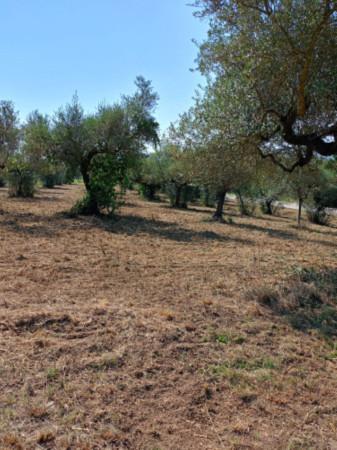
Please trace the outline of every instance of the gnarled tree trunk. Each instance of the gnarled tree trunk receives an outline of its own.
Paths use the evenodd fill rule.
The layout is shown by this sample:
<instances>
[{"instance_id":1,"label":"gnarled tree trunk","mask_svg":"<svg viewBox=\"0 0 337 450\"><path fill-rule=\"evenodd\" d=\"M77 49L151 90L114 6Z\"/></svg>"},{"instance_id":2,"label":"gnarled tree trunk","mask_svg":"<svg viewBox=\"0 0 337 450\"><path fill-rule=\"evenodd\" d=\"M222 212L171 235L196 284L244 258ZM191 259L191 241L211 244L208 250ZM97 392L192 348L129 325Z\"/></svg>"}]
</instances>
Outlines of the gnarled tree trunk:
<instances>
[{"instance_id":1,"label":"gnarled tree trunk","mask_svg":"<svg viewBox=\"0 0 337 450\"><path fill-rule=\"evenodd\" d=\"M86 206L86 214L99 215L100 211L99 210L98 202L94 194L91 189L90 180L90 166L92 159L99 153L97 149L93 149L86 155L82 158L80 166L80 170L82 175L84 184L88 195L88 203Z\"/></svg>"}]
</instances>

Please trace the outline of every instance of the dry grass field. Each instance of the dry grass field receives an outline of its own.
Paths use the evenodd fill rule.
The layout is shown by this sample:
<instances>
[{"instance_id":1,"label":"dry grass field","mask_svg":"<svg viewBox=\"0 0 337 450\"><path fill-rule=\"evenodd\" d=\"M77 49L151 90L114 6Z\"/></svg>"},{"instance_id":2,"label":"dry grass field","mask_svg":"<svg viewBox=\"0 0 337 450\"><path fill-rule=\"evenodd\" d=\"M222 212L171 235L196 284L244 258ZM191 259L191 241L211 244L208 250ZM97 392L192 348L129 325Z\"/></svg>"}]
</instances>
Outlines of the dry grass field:
<instances>
[{"instance_id":1,"label":"dry grass field","mask_svg":"<svg viewBox=\"0 0 337 450\"><path fill-rule=\"evenodd\" d=\"M139 449L143 450L304 449L337 449L337 346L334 342L337 332L337 223L327 228L306 224L300 231L296 226L294 212L284 210L280 217L241 218L232 203L225 206L232 223L222 224L209 221L211 209L194 206L187 211L173 210L166 203L145 203L133 192L129 193L116 221L87 217L71 218L64 214L82 194L80 186L65 186L51 190L41 190L33 200L8 199L5 190L0 191L0 449Z\"/></svg>"}]
</instances>

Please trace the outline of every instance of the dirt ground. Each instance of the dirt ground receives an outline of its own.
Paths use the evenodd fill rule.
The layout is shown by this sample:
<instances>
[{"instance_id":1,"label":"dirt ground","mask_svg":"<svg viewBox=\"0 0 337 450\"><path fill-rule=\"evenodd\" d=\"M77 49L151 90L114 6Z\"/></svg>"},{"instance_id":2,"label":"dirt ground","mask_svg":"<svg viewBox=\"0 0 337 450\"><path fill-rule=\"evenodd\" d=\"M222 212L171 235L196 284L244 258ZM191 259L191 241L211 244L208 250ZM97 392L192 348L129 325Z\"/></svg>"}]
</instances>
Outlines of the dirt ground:
<instances>
[{"instance_id":1,"label":"dirt ground","mask_svg":"<svg viewBox=\"0 0 337 450\"><path fill-rule=\"evenodd\" d=\"M81 195L81 186L67 186L50 190L41 190L33 200L8 199L4 189L0 193L0 449L137 449L148 450L285 449L337 449L337 347L332 336L328 340L316 329L303 331L295 328L282 316L263 306L249 294L254 290L287 283L302 268L337 271L337 226L323 227L306 224L302 231L296 228L294 212L284 210L281 217L240 218L232 203L225 208L232 223L222 224L209 221L211 209L193 206L188 211L172 210L167 204L143 202L134 192L129 193L117 221L94 218L70 218L63 214Z\"/></svg>"}]
</instances>

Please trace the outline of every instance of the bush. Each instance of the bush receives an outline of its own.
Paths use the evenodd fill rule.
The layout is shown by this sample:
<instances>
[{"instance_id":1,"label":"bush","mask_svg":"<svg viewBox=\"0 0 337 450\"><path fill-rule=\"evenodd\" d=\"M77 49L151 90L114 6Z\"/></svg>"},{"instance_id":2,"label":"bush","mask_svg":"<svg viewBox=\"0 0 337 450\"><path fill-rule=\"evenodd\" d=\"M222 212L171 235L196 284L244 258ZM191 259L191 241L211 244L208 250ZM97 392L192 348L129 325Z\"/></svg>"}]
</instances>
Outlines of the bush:
<instances>
[{"instance_id":1,"label":"bush","mask_svg":"<svg viewBox=\"0 0 337 450\"><path fill-rule=\"evenodd\" d=\"M70 214L73 215L91 215L92 213L92 200L90 196L90 194L86 193L82 199L78 200L72 208L71 207Z\"/></svg>"},{"instance_id":2,"label":"bush","mask_svg":"<svg viewBox=\"0 0 337 450\"><path fill-rule=\"evenodd\" d=\"M5 187L6 184L5 179L5 178L0 176L0 188Z\"/></svg>"},{"instance_id":3,"label":"bush","mask_svg":"<svg viewBox=\"0 0 337 450\"><path fill-rule=\"evenodd\" d=\"M198 186L190 185L186 184L184 185L180 185L173 183L168 183L165 188L165 191L169 198L171 206L181 208L187 208L188 203L196 201L200 196L200 190Z\"/></svg>"},{"instance_id":4,"label":"bush","mask_svg":"<svg viewBox=\"0 0 337 450\"><path fill-rule=\"evenodd\" d=\"M200 189L200 194L201 202L204 206L209 207L214 207L214 206L216 202L216 195L215 191L207 187L204 187Z\"/></svg>"},{"instance_id":5,"label":"bush","mask_svg":"<svg viewBox=\"0 0 337 450\"><path fill-rule=\"evenodd\" d=\"M325 207L319 207L321 206L317 207L307 207L306 211L308 220L312 223L320 225L327 226L329 223L330 217Z\"/></svg>"},{"instance_id":6,"label":"bush","mask_svg":"<svg viewBox=\"0 0 337 450\"><path fill-rule=\"evenodd\" d=\"M29 169L13 169L8 172L7 178L9 191L9 197L21 197L28 198L34 196L35 188L35 177L33 172Z\"/></svg>"},{"instance_id":7,"label":"bush","mask_svg":"<svg viewBox=\"0 0 337 450\"><path fill-rule=\"evenodd\" d=\"M75 182L75 180L79 179L83 179L82 178L81 174L78 168L66 167L65 171L64 172L64 177L63 182L66 184L71 184Z\"/></svg>"},{"instance_id":8,"label":"bush","mask_svg":"<svg viewBox=\"0 0 337 450\"><path fill-rule=\"evenodd\" d=\"M317 190L314 194L314 199L315 205L328 208L337 208L337 187L329 187L329 188L322 190Z\"/></svg>"},{"instance_id":9,"label":"bush","mask_svg":"<svg viewBox=\"0 0 337 450\"><path fill-rule=\"evenodd\" d=\"M157 200L156 191L158 190L159 186L155 184L143 183L142 182L139 186L139 193L141 196L143 198L147 200L152 201Z\"/></svg>"},{"instance_id":10,"label":"bush","mask_svg":"<svg viewBox=\"0 0 337 450\"><path fill-rule=\"evenodd\" d=\"M268 197L263 199L260 205L262 213L264 214L271 215L276 215L280 209L281 207L280 205L276 203L276 198L272 197Z\"/></svg>"},{"instance_id":11,"label":"bush","mask_svg":"<svg viewBox=\"0 0 337 450\"><path fill-rule=\"evenodd\" d=\"M330 217L327 208L337 208L337 187L330 187L326 188L319 189L314 192L312 201L313 205L309 205L307 208L307 216L309 221L316 224L325 226L329 224Z\"/></svg>"},{"instance_id":12,"label":"bush","mask_svg":"<svg viewBox=\"0 0 337 450\"><path fill-rule=\"evenodd\" d=\"M253 216L256 210L257 204L256 199L249 195L244 195L239 191L237 191L237 195L239 202L239 207L241 215L249 216Z\"/></svg>"},{"instance_id":13,"label":"bush","mask_svg":"<svg viewBox=\"0 0 337 450\"><path fill-rule=\"evenodd\" d=\"M85 214L89 215L101 212L102 210L112 215L121 203L127 181L125 169L125 164L117 160L111 154L102 154L95 157L91 163L90 174L90 185L88 190L83 199L76 203L71 212L77 214ZM116 190L119 184L120 189Z\"/></svg>"},{"instance_id":14,"label":"bush","mask_svg":"<svg viewBox=\"0 0 337 450\"><path fill-rule=\"evenodd\" d=\"M326 337L333 337L337 336L337 312L335 299L336 295L336 286L337 274L335 270L327 269L317 271L314 269L306 269L298 268L288 284L273 288L265 286L254 290L248 293L249 298L254 300L262 306L279 315L284 317L295 329L303 331L316 330Z\"/></svg>"},{"instance_id":15,"label":"bush","mask_svg":"<svg viewBox=\"0 0 337 450\"><path fill-rule=\"evenodd\" d=\"M65 177L65 173L62 171L58 171L56 172L50 172L43 175L42 178L43 186L47 188L53 188L57 185L61 185L64 184Z\"/></svg>"},{"instance_id":16,"label":"bush","mask_svg":"<svg viewBox=\"0 0 337 450\"><path fill-rule=\"evenodd\" d=\"M55 174L48 174L42 177L43 186L47 188L54 188L55 184L56 186Z\"/></svg>"},{"instance_id":17,"label":"bush","mask_svg":"<svg viewBox=\"0 0 337 450\"><path fill-rule=\"evenodd\" d=\"M186 185L184 189L183 190L183 201L186 203L193 203L199 200L200 198L200 190L199 186L194 185L190 184L192 185Z\"/></svg>"}]
</instances>

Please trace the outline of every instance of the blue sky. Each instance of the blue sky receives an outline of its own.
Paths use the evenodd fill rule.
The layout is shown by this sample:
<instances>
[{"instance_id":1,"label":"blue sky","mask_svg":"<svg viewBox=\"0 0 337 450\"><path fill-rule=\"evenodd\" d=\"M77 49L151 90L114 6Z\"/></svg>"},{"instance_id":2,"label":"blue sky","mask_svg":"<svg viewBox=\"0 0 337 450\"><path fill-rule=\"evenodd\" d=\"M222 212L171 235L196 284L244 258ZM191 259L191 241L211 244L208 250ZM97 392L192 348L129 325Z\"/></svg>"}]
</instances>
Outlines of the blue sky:
<instances>
[{"instance_id":1,"label":"blue sky","mask_svg":"<svg viewBox=\"0 0 337 450\"><path fill-rule=\"evenodd\" d=\"M0 74L0 98L13 100L23 120L34 109L50 114L69 100L76 90L86 111L93 111L100 101L112 102L124 93L131 93L134 88L134 80L137 75L142 75L151 80L160 97L157 115L162 131L192 104L192 98L197 85L203 81L199 73L190 71L195 65L194 61L197 55L197 48L192 42L192 38L201 41L206 34L206 24L193 17L193 8L187 5L187 0L0 0L1 13L0 44L1 69Z\"/></svg>"}]
</instances>

